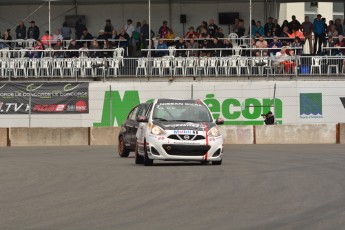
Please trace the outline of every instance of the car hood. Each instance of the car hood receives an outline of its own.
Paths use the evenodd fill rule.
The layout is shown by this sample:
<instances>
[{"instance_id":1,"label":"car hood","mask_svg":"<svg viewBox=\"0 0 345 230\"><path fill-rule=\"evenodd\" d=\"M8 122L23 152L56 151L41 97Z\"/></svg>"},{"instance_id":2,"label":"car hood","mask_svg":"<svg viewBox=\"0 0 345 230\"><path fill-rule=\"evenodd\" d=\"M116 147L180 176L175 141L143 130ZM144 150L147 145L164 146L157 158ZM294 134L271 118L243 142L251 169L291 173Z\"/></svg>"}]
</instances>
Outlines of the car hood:
<instances>
[{"instance_id":1,"label":"car hood","mask_svg":"<svg viewBox=\"0 0 345 230\"><path fill-rule=\"evenodd\" d=\"M213 122L175 122L157 121L153 121L153 124L157 125L161 127L165 130L189 130L202 131L206 129L208 130L217 125Z\"/></svg>"}]
</instances>

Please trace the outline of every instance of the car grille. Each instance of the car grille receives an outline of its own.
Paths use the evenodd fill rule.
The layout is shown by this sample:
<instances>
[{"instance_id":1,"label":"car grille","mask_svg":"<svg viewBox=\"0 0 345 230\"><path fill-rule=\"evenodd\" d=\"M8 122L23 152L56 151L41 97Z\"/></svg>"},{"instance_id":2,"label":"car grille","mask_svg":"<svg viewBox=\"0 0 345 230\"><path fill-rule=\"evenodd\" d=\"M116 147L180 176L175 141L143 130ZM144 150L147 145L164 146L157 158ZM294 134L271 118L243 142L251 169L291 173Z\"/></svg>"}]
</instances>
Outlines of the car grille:
<instances>
[{"instance_id":1,"label":"car grille","mask_svg":"<svg viewBox=\"0 0 345 230\"><path fill-rule=\"evenodd\" d=\"M178 135L174 134L167 137L170 139L177 140L185 140L194 141L201 140L205 140L205 137L201 135Z\"/></svg>"},{"instance_id":2,"label":"car grille","mask_svg":"<svg viewBox=\"0 0 345 230\"><path fill-rule=\"evenodd\" d=\"M203 156L208 152L211 147L212 146L206 145L196 145L198 146L191 145L193 146L185 145L175 145L165 144L164 143L163 148L169 155L182 156Z\"/></svg>"}]
</instances>

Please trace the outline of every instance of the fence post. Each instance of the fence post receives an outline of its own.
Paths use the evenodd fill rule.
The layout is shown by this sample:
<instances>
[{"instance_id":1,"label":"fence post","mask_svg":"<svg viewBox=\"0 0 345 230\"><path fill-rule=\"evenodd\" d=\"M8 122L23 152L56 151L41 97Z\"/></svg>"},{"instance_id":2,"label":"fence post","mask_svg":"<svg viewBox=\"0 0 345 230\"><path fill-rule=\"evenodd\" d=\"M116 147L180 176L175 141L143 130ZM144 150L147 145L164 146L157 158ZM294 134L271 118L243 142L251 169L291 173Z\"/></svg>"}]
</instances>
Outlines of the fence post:
<instances>
[{"instance_id":1,"label":"fence post","mask_svg":"<svg viewBox=\"0 0 345 230\"><path fill-rule=\"evenodd\" d=\"M109 89L110 92L109 95L110 107L109 105L110 111L110 125L108 126L113 126L112 123L113 125L112 112L112 88L110 84Z\"/></svg>"},{"instance_id":2,"label":"fence post","mask_svg":"<svg viewBox=\"0 0 345 230\"><path fill-rule=\"evenodd\" d=\"M31 128L31 114L32 104L31 106L32 102L32 98L31 95L32 89L32 85L30 85L29 92L29 128Z\"/></svg>"}]
</instances>

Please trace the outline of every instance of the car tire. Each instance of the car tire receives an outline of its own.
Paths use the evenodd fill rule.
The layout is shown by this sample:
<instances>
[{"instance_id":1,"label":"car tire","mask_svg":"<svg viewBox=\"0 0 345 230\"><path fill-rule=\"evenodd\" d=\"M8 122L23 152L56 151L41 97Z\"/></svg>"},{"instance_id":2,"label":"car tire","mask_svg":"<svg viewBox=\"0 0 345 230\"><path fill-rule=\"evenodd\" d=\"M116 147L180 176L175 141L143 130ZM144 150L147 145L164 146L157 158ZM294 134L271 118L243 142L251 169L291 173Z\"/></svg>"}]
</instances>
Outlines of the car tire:
<instances>
[{"instance_id":1,"label":"car tire","mask_svg":"<svg viewBox=\"0 0 345 230\"><path fill-rule=\"evenodd\" d=\"M139 155L137 146L139 145L136 145L135 154L135 164L143 164L144 163L144 159L143 156Z\"/></svg>"},{"instance_id":2,"label":"car tire","mask_svg":"<svg viewBox=\"0 0 345 230\"><path fill-rule=\"evenodd\" d=\"M218 161L212 161L212 165L221 165L222 164L222 160Z\"/></svg>"},{"instance_id":3,"label":"car tire","mask_svg":"<svg viewBox=\"0 0 345 230\"><path fill-rule=\"evenodd\" d=\"M125 147L125 142L123 137L122 134L119 138L118 149L118 153L120 157L128 157L130 152L130 150Z\"/></svg>"},{"instance_id":4,"label":"car tire","mask_svg":"<svg viewBox=\"0 0 345 230\"><path fill-rule=\"evenodd\" d=\"M148 157L146 146L146 143L144 143L144 165L147 166L152 166L153 164L153 160Z\"/></svg>"}]
</instances>

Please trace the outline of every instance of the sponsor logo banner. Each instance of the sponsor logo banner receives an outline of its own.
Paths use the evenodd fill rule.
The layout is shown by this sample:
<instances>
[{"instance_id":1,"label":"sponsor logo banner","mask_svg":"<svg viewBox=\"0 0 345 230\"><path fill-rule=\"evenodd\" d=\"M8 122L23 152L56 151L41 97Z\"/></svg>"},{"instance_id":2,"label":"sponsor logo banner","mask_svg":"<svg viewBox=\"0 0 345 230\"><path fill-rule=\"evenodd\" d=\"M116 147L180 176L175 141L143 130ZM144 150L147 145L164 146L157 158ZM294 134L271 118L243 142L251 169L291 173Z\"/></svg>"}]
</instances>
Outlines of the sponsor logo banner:
<instances>
[{"instance_id":1,"label":"sponsor logo banner","mask_svg":"<svg viewBox=\"0 0 345 230\"><path fill-rule=\"evenodd\" d=\"M322 97L322 93L301 93L300 96L300 118L303 119L322 119L323 117Z\"/></svg>"},{"instance_id":2,"label":"sponsor logo banner","mask_svg":"<svg viewBox=\"0 0 345 230\"><path fill-rule=\"evenodd\" d=\"M17 83L4 83L0 85L0 114L30 114L30 110L32 114L81 114L89 113L89 87L88 83Z\"/></svg>"}]
</instances>

